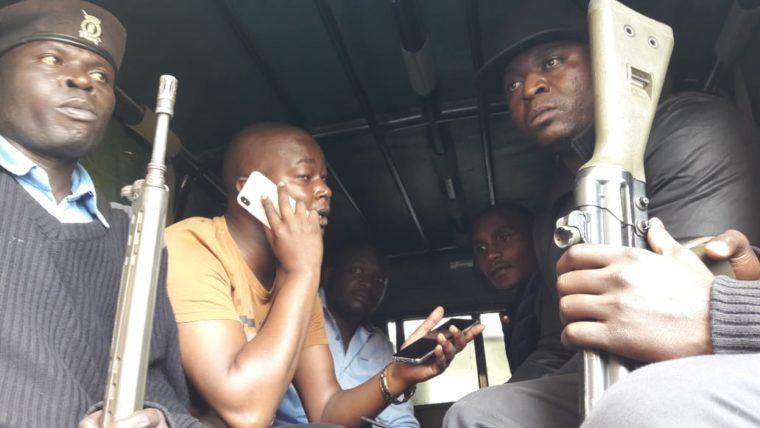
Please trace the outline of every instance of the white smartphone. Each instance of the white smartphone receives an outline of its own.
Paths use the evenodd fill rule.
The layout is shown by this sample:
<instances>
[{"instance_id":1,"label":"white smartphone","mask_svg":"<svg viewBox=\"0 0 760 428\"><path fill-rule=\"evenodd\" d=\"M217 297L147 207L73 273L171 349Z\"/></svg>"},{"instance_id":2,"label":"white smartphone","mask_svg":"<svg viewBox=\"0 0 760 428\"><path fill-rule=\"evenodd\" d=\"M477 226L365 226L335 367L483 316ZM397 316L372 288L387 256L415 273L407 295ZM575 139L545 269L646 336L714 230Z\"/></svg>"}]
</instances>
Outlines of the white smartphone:
<instances>
[{"instance_id":1,"label":"white smartphone","mask_svg":"<svg viewBox=\"0 0 760 428\"><path fill-rule=\"evenodd\" d=\"M272 203L278 214L280 213L279 205L279 201L276 184L258 171L253 171L237 196L237 200L240 205L268 228L271 228L265 213L261 200L262 195L266 195ZM288 199L292 209L295 209L296 201L288 195Z\"/></svg>"}]
</instances>

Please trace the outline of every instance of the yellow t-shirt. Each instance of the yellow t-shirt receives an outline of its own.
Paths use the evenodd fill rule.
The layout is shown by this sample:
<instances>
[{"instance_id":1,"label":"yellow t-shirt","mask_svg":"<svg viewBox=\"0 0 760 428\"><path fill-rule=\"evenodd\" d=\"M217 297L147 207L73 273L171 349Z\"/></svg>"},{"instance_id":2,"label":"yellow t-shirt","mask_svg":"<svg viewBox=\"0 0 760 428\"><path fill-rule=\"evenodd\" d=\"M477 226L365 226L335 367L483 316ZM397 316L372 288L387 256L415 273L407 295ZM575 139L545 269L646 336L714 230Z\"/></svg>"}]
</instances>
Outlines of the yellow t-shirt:
<instances>
[{"instance_id":1,"label":"yellow t-shirt","mask_svg":"<svg viewBox=\"0 0 760 428\"><path fill-rule=\"evenodd\" d=\"M207 218L195 217L181 221L166 229L166 241L169 259L167 284L168 292L177 322L181 323L208 320L231 320L240 322L244 328L247 339L251 340L265 321L272 303L270 292L264 288L246 263L228 229L224 217ZM327 344L322 308L319 297L315 297L304 347Z\"/></svg>"}]
</instances>

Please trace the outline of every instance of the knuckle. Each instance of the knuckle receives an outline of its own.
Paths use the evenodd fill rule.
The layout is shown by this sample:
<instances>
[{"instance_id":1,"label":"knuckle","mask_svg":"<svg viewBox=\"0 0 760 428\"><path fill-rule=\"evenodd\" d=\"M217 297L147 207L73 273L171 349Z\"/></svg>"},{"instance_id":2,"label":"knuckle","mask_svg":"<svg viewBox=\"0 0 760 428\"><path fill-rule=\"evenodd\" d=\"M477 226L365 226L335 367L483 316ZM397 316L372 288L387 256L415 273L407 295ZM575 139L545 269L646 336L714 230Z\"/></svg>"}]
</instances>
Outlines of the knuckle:
<instances>
[{"instance_id":1,"label":"knuckle","mask_svg":"<svg viewBox=\"0 0 760 428\"><path fill-rule=\"evenodd\" d=\"M639 253L640 252L635 251L635 249L630 247L625 247L622 251L622 255L624 260L631 262L636 262L640 261L641 257Z\"/></svg>"},{"instance_id":2,"label":"knuckle","mask_svg":"<svg viewBox=\"0 0 760 428\"><path fill-rule=\"evenodd\" d=\"M741 240L742 238L746 239L745 235L741 232L735 229L730 229L726 231L720 236L726 236L730 238L737 239Z\"/></svg>"},{"instance_id":3,"label":"knuckle","mask_svg":"<svg viewBox=\"0 0 760 428\"><path fill-rule=\"evenodd\" d=\"M566 258L566 261L570 263L574 262L582 251L582 244L580 245L574 245L567 249L562 257Z\"/></svg>"},{"instance_id":4,"label":"knuckle","mask_svg":"<svg viewBox=\"0 0 760 428\"><path fill-rule=\"evenodd\" d=\"M567 275L562 274L558 277L556 282L556 286L558 293L561 297L567 295L569 292L569 281Z\"/></svg>"},{"instance_id":5,"label":"knuckle","mask_svg":"<svg viewBox=\"0 0 760 428\"><path fill-rule=\"evenodd\" d=\"M620 313L624 312L625 307L626 303L619 295L615 294L607 297L606 301L606 305L612 313Z\"/></svg>"},{"instance_id":6,"label":"knuckle","mask_svg":"<svg viewBox=\"0 0 760 428\"><path fill-rule=\"evenodd\" d=\"M732 252L734 252L751 247L748 238L741 232L735 229L731 229L726 232L727 237L726 242Z\"/></svg>"},{"instance_id":7,"label":"knuckle","mask_svg":"<svg viewBox=\"0 0 760 428\"><path fill-rule=\"evenodd\" d=\"M561 336L562 342L567 345L571 346L576 344L578 339L578 329L576 324L568 324L563 330Z\"/></svg>"},{"instance_id":8,"label":"knuckle","mask_svg":"<svg viewBox=\"0 0 760 428\"><path fill-rule=\"evenodd\" d=\"M637 274L636 269L629 266L625 266L620 268L613 271L611 275L611 283L619 287L625 287L633 283Z\"/></svg>"}]
</instances>

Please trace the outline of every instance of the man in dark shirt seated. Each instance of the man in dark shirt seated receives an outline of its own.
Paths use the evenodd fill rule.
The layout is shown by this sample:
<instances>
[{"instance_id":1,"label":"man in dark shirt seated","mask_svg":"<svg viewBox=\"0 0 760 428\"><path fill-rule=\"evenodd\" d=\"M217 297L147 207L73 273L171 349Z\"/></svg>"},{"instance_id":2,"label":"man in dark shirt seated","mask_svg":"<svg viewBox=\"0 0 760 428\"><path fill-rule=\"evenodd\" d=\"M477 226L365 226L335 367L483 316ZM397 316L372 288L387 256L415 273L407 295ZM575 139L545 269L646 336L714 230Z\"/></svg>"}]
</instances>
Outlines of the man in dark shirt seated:
<instances>
[{"instance_id":1,"label":"man in dark shirt seated","mask_svg":"<svg viewBox=\"0 0 760 428\"><path fill-rule=\"evenodd\" d=\"M541 328L557 317L542 318L542 314L548 311L556 311L556 306L545 299L543 282L537 268L532 239L532 213L525 208L515 204L501 204L484 209L473 221L472 244L475 265L494 287L504 290L514 290L513 298L505 312L508 319L504 320L504 336L508 360L512 374L510 382L532 379L554 371L564 363L564 358L554 358L553 356L573 353L563 348L560 339L561 328Z\"/></svg>"},{"instance_id":2,"label":"man in dark shirt seated","mask_svg":"<svg viewBox=\"0 0 760 428\"><path fill-rule=\"evenodd\" d=\"M509 106L511 119L519 130L541 150L556 157L554 176L542 210L535 218L534 239L539 267L547 287L557 301L557 262L564 252L552 240L556 220L572 210L574 181L579 167L590 159L594 146L594 94L592 84L586 13L570 0L535 0L517 5L504 24L498 50L476 76L481 86L501 86ZM719 234L728 229L742 230L752 242L760 241L760 224L757 220L760 204L758 136L756 126L724 100L704 94L682 93L662 96L654 119L645 153L644 165L650 217L659 217L678 242ZM443 426L498 426L575 427L579 422L577 357L550 376L481 390L464 397L449 410Z\"/></svg>"}]
</instances>

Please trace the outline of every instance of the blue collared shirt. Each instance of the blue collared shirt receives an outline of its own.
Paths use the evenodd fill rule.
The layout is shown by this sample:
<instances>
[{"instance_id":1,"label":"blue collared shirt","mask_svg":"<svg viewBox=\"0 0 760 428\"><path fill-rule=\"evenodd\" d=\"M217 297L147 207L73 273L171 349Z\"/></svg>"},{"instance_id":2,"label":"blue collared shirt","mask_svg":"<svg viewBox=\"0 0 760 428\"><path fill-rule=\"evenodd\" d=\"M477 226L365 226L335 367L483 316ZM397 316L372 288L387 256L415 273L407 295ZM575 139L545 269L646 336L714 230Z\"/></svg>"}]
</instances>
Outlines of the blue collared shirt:
<instances>
[{"instance_id":1,"label":"blue collared shirt","mask_svg":"<svg viewBox=\"0 0 760 428\"><path fill-rule=\"evenodd\" d=\"M77 164L72 174L71 189L71 194L62 199L60 203L57 203L51 189L49 178L45 170L35 163L0 135L0 167L8 171L22 187L27 192L48 212L62 223L87 223L96 218L108 229L109 225L105 218L97 208L97 202L94 184L90 176L81 164Z\"/></svg>"},{"instance_id":2,"label":"blue collared shirt","mask_svg":"<svg viewBox=\"0 0 760 428\"><path fill-rule=\"evenodd\" d=\"M334 318L326 305L324 295L320 290L320 295L323 305L326 331L334 364L335 375L342 389L349 389L358 386L377 374L392 360L393 346L387 336L381 331L374 327L359 326L351 339L347 350L345 352L341 335ZM309 422L294 386L291 383L276 413L274 426ZM392 427L419 428L419 424L414 416L413 405L409 402L399 405L390 405L374 419Z\"/></svg>"}]
</instances>

